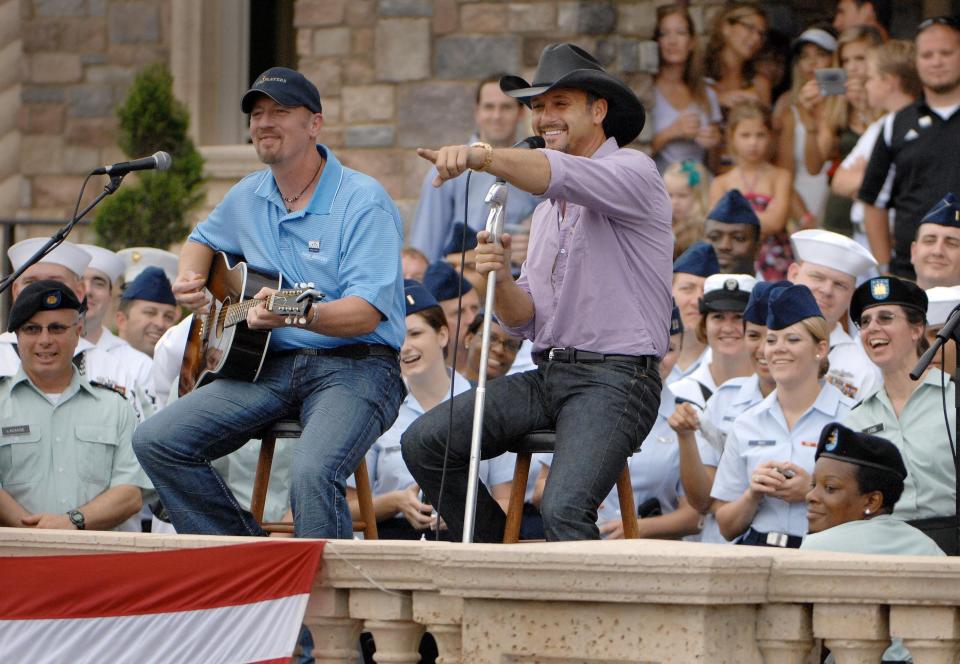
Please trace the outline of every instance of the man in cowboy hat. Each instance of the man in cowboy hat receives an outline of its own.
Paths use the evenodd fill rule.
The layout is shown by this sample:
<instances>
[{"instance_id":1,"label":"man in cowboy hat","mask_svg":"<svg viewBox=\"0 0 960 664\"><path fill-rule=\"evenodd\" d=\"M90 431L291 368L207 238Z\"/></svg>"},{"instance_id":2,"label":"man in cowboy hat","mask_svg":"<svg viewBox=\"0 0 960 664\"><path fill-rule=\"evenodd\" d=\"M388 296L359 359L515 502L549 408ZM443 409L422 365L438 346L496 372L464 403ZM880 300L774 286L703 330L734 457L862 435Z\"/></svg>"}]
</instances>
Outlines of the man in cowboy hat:
<instances>
[{"instance_id":1,"label":"man in cowboy hat","mask_svg":"<svg viewBox=\"0 0 960 664\"><path fill-rule=\"evenodd\" d=\"M639 100L625 84L607 73L590 54L571 44L553 44L543 49L533 86L513 75L501 79L502 90L532 108L532 127L547 142L544 150L501 149L482 144L417 150L419 155L437 165L436 186L470 168L491 173L521 189L545 197L534 213L528 256L517 283L510 278L510 235L493 242L486 231L479 234L476 258L479 273L497 272L496 315L506 329L533 341L537 369L492 380L487 386L482 457L497 456L510 448L512 442L534 429L556 428L555 456L541 506L547 540L598 539L597 508L656 419L661 384L656 367L667 349L671 302L670 282L673 245L670 202L653 161L643 153L625 148L642 131L645 115ZM401 448L409 469L456 536L463 530L474 394L456 397L442 502L438 502L449 420L445 408L428 413L408 429ZM494 541L501 538L506 517L483 487L477 504L475 541Z\"/></svg>"}]
</instances>

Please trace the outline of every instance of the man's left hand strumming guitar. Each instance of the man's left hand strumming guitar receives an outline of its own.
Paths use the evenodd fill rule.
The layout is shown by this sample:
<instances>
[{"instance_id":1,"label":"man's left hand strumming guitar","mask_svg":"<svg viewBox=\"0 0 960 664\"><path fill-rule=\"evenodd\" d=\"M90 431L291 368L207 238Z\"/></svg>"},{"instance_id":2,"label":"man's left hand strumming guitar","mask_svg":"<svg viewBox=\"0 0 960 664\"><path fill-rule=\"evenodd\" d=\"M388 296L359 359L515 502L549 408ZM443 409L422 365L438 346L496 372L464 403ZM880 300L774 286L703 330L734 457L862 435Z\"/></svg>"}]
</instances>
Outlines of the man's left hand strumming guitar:
<instances>
[{"instance_id":1,"label":"man's left hand strumming guitar","mask_svg":"<svg viewBox=\"0 0 960 664\"><path fill-rule=\"evenodd\" d=\"M345 497L345 482L376 438L392 424L404 394L397 354L406 332L400 255L403 223L395 205L376 180L342 166L332 151L317 142L323 123L319 93L307 79L292 69L272 68L259 77L240 104L250 119L250 135L259 158L268 168L251 174L234 186L210 215L194 229L183 248L174 292L180 304L200 313L209 302L203 290L216 252L242 256L251 264L283 276L286 283L312 283L326 299L313 305L310 315L292 320L268 311L263 302L246 308L246 328L271 332L265 357L255 381L220 378L194 389L145 422L135 431L134 450L155 486L178 532L244 535L265 534L248 511L242 508L209 462L234 451L277 419L298 417L304 430L293 451L290 498L297 536L329 538L352 537L352 527ZM260 290L253 297L266 298L270 290Z\"/></svg>"}]
</instances>

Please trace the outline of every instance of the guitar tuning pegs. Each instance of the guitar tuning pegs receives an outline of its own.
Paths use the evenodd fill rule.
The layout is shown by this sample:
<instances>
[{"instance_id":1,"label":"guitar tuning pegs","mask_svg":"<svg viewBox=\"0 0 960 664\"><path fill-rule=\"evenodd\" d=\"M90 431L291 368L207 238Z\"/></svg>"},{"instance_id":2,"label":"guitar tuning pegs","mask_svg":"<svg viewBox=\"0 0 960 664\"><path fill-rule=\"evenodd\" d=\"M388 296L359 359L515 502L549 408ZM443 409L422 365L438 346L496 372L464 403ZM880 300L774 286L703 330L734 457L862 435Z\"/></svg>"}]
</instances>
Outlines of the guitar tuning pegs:
<instances>
[{"instance_id":1,"label":"guitar tuning pegs","mask_svg":"<svg viewBox=\"0 0 960 664\"><path fill-rule=\"evenodd\" d=\"M313 282L309 282L303 287L308 288L315 288L315 284Z\"/></svg>"},{"instance_id":2,"label":"guitar tuning pegs","mask_svg":"<svg viewBox=\"0 0 960 664\"><path fill-rule=\"evenodd\" d=\"M304 317L300 317L297 322L298 322L299 325L303 325L306 324L306 318Z\"/></svg>"}]
</instances>

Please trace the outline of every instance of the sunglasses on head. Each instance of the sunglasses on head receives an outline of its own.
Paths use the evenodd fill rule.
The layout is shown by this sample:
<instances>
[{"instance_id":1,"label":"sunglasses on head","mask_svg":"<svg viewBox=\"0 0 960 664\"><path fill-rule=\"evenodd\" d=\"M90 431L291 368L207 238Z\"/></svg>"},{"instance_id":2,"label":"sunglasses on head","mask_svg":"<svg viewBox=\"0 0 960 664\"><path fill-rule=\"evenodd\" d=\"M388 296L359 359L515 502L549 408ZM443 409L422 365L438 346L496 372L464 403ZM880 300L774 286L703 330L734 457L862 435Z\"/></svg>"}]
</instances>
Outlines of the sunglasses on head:
<instances>
[{"instance_id":1,"label":"sunglasses on head","mask_svg":"<svg viewBox=\"0 0 960 664\"><path fill-rule=\"evenodd\" d=\"M960 19L952 16L939 16L926 19L919 24L917 28L918 33L926 29L935 25L942 25L960 32Z\"/></svg>"}]
</instances>

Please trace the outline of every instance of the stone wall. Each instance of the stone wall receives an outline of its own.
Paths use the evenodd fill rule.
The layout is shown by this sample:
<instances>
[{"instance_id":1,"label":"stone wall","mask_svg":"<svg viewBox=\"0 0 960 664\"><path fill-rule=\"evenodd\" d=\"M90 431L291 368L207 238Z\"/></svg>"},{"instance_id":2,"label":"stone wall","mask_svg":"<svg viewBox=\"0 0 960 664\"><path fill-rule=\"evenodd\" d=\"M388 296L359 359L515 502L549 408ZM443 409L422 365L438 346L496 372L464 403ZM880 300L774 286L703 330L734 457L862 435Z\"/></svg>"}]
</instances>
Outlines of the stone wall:
<instances>
[{"instance_id":1,"label":"stone wall","mask_svg":"<svg viewBox=\"0 0 960 664\"><path fill-rule=\"evenodd\" d=\"M0 8L20 6L22 49L19 126L20 139L19 154L19 217L61 219L71 212L85 174L95 166L125 159L116 144L117 121L115 112L136 72L145 64L169 58L169 22L166 0L8 0ZM92 180L85 196L87 200L99 193L101 182ZM0 15L0 31L6 32L6 19ZM7 158L6 146L0 142L0 155ZM6 126L0 118L0 136Z\"/></svg>"},{"instance_id":2,"label":"stone wall","mask_svg":"<svg viewBox=\"0 0 960 664\"><path fill-rule=\"evenodd\" d=\"M20 38L20 0L0 0L0 210L4 216L18 207L20 188L19 167L20 133L18 125L20 104L20 81L19 76L22 60L22 42Z\"/></svg>"}]
</instances>

